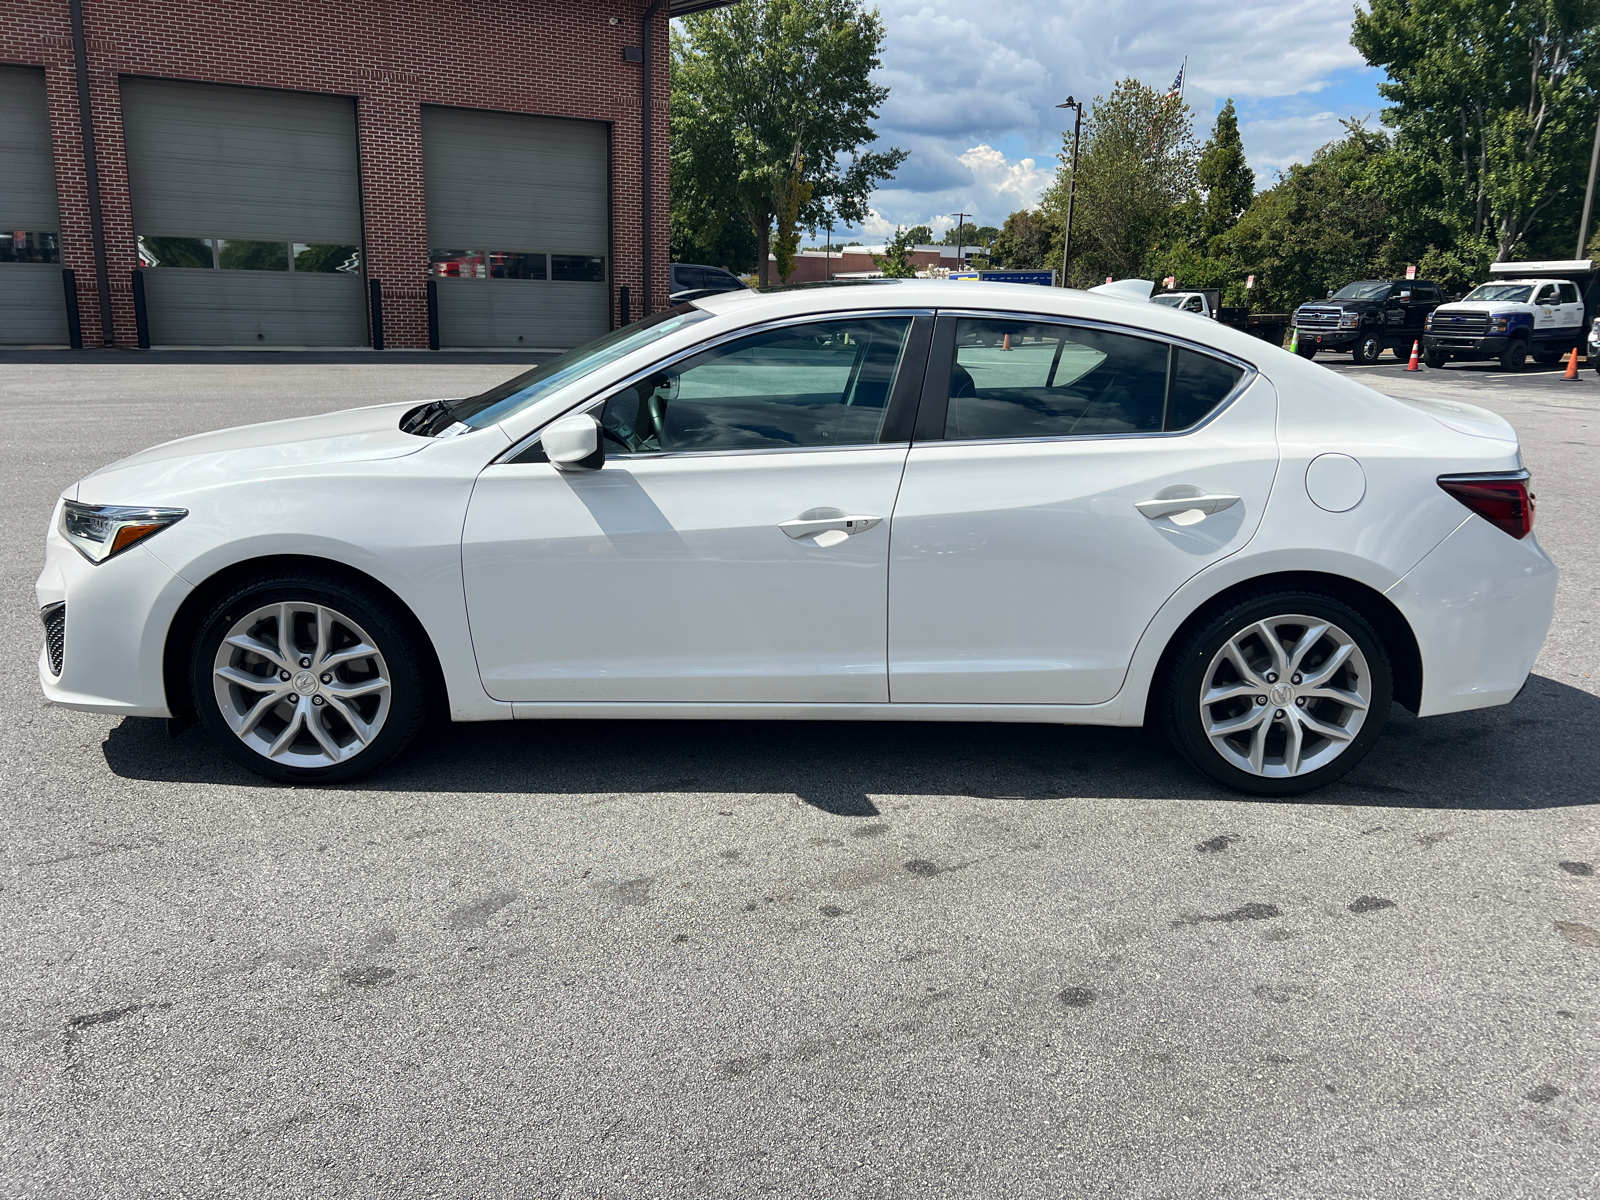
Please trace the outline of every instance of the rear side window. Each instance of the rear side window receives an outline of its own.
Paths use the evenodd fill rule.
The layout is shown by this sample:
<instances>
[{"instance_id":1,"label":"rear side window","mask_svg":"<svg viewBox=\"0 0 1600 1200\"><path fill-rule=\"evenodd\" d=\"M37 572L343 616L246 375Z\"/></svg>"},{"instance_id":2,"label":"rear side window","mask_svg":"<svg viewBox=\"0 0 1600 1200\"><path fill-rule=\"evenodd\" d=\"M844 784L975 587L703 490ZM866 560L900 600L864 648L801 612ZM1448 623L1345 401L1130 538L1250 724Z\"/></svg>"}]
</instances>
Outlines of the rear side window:
<instances>
[{"instance_id":1,"label":"rear side window","mask_svg":"<svg viewBox=\"0 0 1600 1200\"><path fill-rule=\"evenodd\" d=\"M1579 298L1575 284L1568 282L1563 282L1559 284L1560 294L1560 300L1561 304L1577 303Z\"/></svg>"},{"instance_id":2,"label":"rear side window","mask_svg":"<svg viewBox=\"0 0 1600 1200\"><path fill-rule=\"evenodd\" d=\"M958 321L944 437L951 440L1034 438L1184 430L1201 420L1226 398L1243 376L1240 369L1215 358L1138 335L1049 323L965 318Z\"/></svg>"}]
</instances>

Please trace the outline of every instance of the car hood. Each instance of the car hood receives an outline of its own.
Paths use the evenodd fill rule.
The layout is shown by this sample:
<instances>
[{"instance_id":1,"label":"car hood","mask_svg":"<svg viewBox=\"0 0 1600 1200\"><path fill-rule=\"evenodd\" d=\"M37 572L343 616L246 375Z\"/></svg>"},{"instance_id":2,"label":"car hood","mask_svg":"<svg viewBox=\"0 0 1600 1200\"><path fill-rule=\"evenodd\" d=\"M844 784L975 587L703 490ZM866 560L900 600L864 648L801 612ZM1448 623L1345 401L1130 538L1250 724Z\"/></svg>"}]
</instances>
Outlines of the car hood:
<instances>
[{"instance_id":1,"label":"car hood","mask_svg":"<svg viewBox=\"0 0 1600 1200\"><path fill-rule=\"evenodd\" d=\"M418 403L408 401L235 427L169 441L134 454L99 469L79 482L77 499L91 503L159 503L162 487L202 486L244 476L255 476L334 463L393 459L417 452L429 443L427 439L401 432L398 421Z\"/></svg>"},{"instance_id":2,"label":"car hood","mask_svg":"<svg viewBox=\"0 0 1600 1200\"><path fill-rule=\"evenodd\" d=\"M1463 314L1472 313L1488 313L1508 308L1522 302L1504 301L1464 301L1445 304L1434 310L1436 315L1449 315L1453 313Z\"/></svg>"}]
</instances>

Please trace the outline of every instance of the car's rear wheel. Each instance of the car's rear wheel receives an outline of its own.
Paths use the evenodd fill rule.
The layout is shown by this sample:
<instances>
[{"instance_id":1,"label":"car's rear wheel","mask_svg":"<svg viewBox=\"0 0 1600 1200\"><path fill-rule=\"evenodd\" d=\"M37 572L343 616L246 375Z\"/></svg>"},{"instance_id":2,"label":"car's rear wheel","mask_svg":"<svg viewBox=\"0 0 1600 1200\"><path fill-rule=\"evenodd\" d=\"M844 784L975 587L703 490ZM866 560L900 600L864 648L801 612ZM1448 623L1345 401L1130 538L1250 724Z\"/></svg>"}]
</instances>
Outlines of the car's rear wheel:
<instances>
[{"instance_id":1,"label":"car's rear wheel","mask_svg":"<svg viewBox=\"0 0 1600 1200\"><path fill-rule=\"evenodd\" d=\"M1161 697L1167 736L1197 769L1229 787L1256 794L1284 796L1307 792L1331 783L1359 764L1379 736L1392 703L1392 668L1382 641L1362 614L1337 597L1302 591L1272 591L1240 599L1214 613L1186 636L1170 659Z\"/></svg>"},{"instance_id":2,"label":"car's rear wheel","mask_svg":"<svg viewBox=\"0 0 1600 1200\"><path fill-rule=\"evenodd\" d=\"M309 570L268 573L228 593L203 622L191 653L191 683L197 712L210 733L242 766L270 778L286 782L317 783L352 779L385 765L413 739L428 713L431 689L429 664L413 622L378 590L335 574Z\"/></svg>"},{"instance_id":3,"label":"car's rear wheel","mask_svg":"<svg viewBox=\"0 0 1600 1200\"><path fill-rule=\"evenodd\" d=\"M1526 341L1521 338L1511 339L1498 358L1502 368L1508 370L1519 370L1525 365L1528 354L1528 346Z\"/></svg>"},{"instance_id":4,"label":"car's rear wheel","mask_svg":"<svg viewBox=\"0 0 1600 1200\"><path fill-rule=\"evenodd\" d=\"M1368 365L1377 363L1383 350L1383 343L1380 337L1375 333L1364 333L1359 339L1353 351L1353 359L1358 364Z\"/></svg>"}]
</instances>

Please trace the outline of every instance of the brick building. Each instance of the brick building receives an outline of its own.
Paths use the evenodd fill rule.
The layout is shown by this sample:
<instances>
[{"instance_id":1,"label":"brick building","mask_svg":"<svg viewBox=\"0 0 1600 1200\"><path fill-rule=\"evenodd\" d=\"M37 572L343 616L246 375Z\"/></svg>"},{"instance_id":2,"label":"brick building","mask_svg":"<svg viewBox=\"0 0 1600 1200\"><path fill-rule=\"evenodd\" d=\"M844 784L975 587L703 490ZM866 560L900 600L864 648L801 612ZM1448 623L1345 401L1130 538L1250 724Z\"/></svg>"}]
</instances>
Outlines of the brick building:
<instances>
[{"instance_id":1,"label":"brick building","mask_svg":"<svg viewBox=\"0 0 1600 1200\"><path fill-rule=\"evenodd\" d=\"M876 259L887 254L887 245L865 246L851 245L830 253L822 251L798 251L794 259L794 269L788 280L789 284L810 283L831 279L869 277L882 274ZM919 274L938 269L961 270L978 247L966 246L959 255L957 246L933 245L912 246L907 258ZM775 256L769 255L769 262L773 264L770 275L773 280L777 279Z\"/></svg>"},{"instance_id":2,"label":"brick building","mask_svg":"<svg viewBox=\"0 0 1600 1200\"><path fill-rule=\"evenodd\" d=\"M83 345L500 347L566 347L668 302L667 20L726 0L270 0L248 5L207 0L9 0L0 48L0 343L65 344L72 338L72 291Z\"/></svg>"}]
</instances>

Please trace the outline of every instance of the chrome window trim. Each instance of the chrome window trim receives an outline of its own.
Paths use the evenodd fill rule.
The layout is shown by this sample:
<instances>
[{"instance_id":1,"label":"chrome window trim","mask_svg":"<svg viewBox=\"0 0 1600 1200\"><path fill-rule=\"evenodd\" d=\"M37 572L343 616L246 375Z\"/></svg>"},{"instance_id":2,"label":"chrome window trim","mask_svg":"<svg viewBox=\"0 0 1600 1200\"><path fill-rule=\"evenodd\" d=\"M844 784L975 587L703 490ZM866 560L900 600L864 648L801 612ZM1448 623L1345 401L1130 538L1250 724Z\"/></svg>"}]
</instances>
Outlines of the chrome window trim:
<instances>
[{"instance_id":1,"label":"chrome window trim","mask_svg":"<svg viewBox=\"0 0 1600 1200\"><path fill-rule=\"evenodd\" d=\"M1202 420L1181 430L1133 431L1118 433L1072 434L994 439L953 439L941 438L915 441L917 448L944 444L959 445L995 445L1140 438L1145 439L1167 439L1187 436L1204 428L1222 415L1260 376L1259 370L1252 364L1226 351L1176 335L1170 335L1135 326L1130 326L1088 318L994 310L969 310L939 309L939 317L1021 320L1037 323L1066 325L1145 337L1173 346L1178 346L1230 363L1243 371L1240 381Z\"/></svg>"},{"instance_id":2,"label":"chrome window trim","mask_svg":"<svg viewBox=\"0 0 1600 1200\"><path fill-rule=\"evenodd\" d=\"M790 326L844 320L902 317L909 319L938 315L932 308L875 308L785 317L739 327L659 360L605 389L603 393L581 399L528 434L493 459L489 465L507 465L541 438L543 430L556 421L575 414L584 413L603 404L616 394L653 373L688 358L739 338ZM756 448L722 451L689 451L657 452L649 455L617 454L616 459L722 454L789 453L799 450L834 450L856 448L874 448L895 443L870 442L833 447L796 447Z\"/></svg>"}]
</instances>

